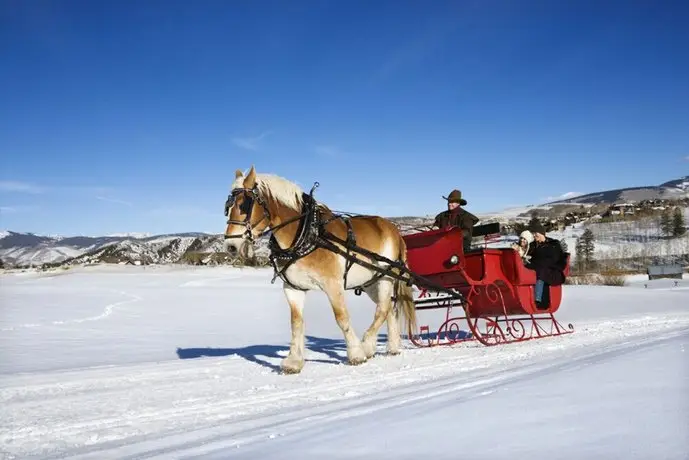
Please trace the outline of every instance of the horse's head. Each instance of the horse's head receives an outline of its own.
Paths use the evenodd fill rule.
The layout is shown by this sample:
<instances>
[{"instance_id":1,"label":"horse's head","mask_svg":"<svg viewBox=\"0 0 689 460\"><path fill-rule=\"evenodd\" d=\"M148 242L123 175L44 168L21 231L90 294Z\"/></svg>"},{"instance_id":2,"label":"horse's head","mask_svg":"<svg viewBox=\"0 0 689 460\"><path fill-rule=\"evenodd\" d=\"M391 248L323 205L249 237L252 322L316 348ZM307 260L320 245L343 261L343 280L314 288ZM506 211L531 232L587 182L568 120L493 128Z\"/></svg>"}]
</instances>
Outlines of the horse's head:
<instances>
[{"instance_id":1,"label":"horse's head","mask_svg":"<svg viewBox=\"0 0 689 460\"><path fill-rule=\"evenodd\" d=\"M224 236L227 250L231 253L238 252L242 258L253 258L253 241L260 236L268 227L271 221L267 203L259 193L255 168L253 164L249 172L245 177L241 170L236 171L233 185L225 205L225 214L228 218Z\"/></svg>"}]
</instances>

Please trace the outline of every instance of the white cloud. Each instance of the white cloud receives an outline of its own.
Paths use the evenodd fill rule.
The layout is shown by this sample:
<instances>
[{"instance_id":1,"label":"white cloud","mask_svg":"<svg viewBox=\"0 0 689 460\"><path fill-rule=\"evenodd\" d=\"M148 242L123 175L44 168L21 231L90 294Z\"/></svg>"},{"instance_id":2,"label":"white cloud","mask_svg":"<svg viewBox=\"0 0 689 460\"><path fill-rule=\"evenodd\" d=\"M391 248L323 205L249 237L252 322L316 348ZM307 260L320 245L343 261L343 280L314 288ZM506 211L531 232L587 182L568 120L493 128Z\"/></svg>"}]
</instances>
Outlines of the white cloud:
<instances>
[{"instance_id":1,"label":"white cloud","mask_svg":"<svg viewBox=\"0 0 689 460\"><path fill-rule=\"evenodd\" d=\"M94 197L99 200L128 206L132 207L132 203L122 200L107 197L98 195L98 196Z\"/></svg>"},{"instance_id":2,"label":"white cloud","mask_svg":"<svg viewBox=\"0 0 689 460\"><path fill-rule=\"evenodd\" d=\"M112 193L113 189L109 187L93 186L67 185L54 186L48 185L38 185L33 183L20 181L5 180L0 182L0 192L11 192L35 194L52 193L90 194L95 194L100 195Z\"/></svg>"},{"instance_id":3,"label":"white cloud","mask_svg":"<svg viewBox=\"0 0 689 460\"><path fill-rule=\"evenodd\" d=\"M13 192L27 193L36 194L43 192L43 188L33 184L25 182L19 181L0 181L0 191Z\"/></svg>"},{"instance_id":4,"label":"white cloud","mask_svg":"<svg viewBox=\"0 0 689 460\"><path fill-rule=\"evenodd\" d=\"M39 207L33 206L23 206L0 206L0 214L13 214L17 213L26 212L37 211Z\"/></svg>"},{"instance_id":5,"label":"white cloud","mask_svg":"<svg viewBox=\"0 0 689 460\"><path fill-rule=\"evenodd\" d=\"M261 140L267 136L272 133L270 131L266 131L255 137L236 137L231 140L237 146L244 149L254 151L258 151L260 148L260 144Z\"/></svg>"},{"instance_id":6,"label":"white cloud","mask_svg":"<svg viewBox=\"0 0 689 460\"><path fill-rule=\"evenodd\" d=\"M344 155L342 153L338 148L334 146L328 145L319 145L314 147L314 152L319 155L324 157L331 158L338 158Z\"/></svg>"},{"instance_id":7,"label":"white cloud","mask_svg":"<svg viewBox=\"0 0 689 460\"><path fill-rule=\"evenodd\" d=\"M444 44L447 37L457 29L458 24L453 15L449 15L429 22L422 29L409 31L408 36L411 37L407 42L401 44L397 48L390 50L389 54L383 59L373 76L373 82L379 82L407 69L421 65L426 58L435 52Z\"/></svg>"}]
</instances>

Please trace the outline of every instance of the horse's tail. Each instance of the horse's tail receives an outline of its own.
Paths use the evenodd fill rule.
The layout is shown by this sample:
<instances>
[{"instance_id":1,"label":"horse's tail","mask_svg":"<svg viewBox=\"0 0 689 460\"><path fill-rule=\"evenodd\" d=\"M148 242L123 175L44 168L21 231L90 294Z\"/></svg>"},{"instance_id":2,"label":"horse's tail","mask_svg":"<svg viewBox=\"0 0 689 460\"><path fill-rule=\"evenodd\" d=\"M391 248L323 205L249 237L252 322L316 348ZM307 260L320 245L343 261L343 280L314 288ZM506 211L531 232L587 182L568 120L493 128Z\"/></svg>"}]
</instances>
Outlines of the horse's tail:
<instances>
[{"instance_id":1,"label":"horse's tail","mask_svg":"<svg viewBox=\"0 0 689 460\"><path fill-rule=\"evenodd\" d=\"M402 311L405 322L402 330L406 330L409 338L411 338L417 329L416 314L416 307L414 302L412 285L404 281L396 280L395 285L395 301L398 311ZM408 270L407 257L407 251L404 239L400 236L400 255L399 260ZM404 276L404 272L399 274Z\"/></svg>"}]
</instances>

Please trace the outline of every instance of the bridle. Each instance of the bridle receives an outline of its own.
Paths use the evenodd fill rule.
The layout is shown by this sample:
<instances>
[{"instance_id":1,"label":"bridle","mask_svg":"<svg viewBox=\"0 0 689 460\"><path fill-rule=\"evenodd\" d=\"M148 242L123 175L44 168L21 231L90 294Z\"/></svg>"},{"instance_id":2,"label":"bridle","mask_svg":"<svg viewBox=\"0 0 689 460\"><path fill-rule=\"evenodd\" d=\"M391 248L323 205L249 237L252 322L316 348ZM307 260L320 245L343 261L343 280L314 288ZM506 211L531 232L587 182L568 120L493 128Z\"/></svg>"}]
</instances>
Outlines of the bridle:
<instances>
[{"instance_id":1,"label":"bridle","mask_svg":"<svg viewBox=\"0 0 689 460\"><path fill-rule=\"evenodd\" d=\"M274 227L270 227L271 215L266 202L260 195L256 183L252 188L238 187L233 189L226 200L224 210L224 215L228 217L227 224L243 225L246 229L243 234L235 235L224 235L224 239L239 238L247 239L252 244L255 239L251 230L267 218L269 225L255 238L260 238L267 233L273 232L294 221L299 220L306 215L309 211L306 210L300 214ZM230 209L234 206L237 196L244 194L244 201L241 206L247 217L242 221L229 219ZM254 201L262 207L263 211L263 218L253 224L251 221ZM310 192L311 197L315 189L319 186L319 182L315 182Z\"/></svg>"},{"instance_id":2,"label":"bridle","mask_svg":"<svg viewBox=\"0 0 689 460\"><path fill-rule=\"evenodd\" d=\"M267 205L258 192L257 186L255 184L253 188L249 188L239 187L232 190L225 203L224 215L228 217L227 224L243 225L246 229L243 234L235 235L224 235L224 239L237 238L244 238L253 243L254 239L252 229L267 218L270 223L270 213ZM243 211L245 211L246 217L243 221L234 220L229 218L230 210L234 205L238 195L244 195L244 201L242 204ZM264 215L262 219L255 223L251 222L254 200L263 208ZM268 226L259 237L270 230Z\"/></svg>"}]
</instances>

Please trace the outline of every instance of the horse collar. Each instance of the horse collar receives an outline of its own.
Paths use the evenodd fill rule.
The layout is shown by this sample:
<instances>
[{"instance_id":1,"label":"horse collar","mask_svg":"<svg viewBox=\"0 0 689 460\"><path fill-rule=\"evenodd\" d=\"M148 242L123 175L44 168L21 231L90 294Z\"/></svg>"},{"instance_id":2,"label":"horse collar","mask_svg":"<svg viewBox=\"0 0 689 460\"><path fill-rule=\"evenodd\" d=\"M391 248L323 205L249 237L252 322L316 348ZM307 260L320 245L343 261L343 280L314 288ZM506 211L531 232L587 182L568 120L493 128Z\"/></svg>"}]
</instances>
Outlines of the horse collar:
<instances>
[{"instance_id":1,"label":"horse collar","mask_svg":"<svg viewBox=\"0 0 689 460\"><path fill-rule=\"evenodd\" d=\"M271 282L273 283L278 276L287 284L297 289L287 278L285 272L291 264L304 257L317 249L321 230L320 211L312 195L303 193L303 200L304 204L296 236L290 247L284 249L280 247L274 235L271 235L269 243L270 254L269 258L273 266L275 274ZM286 264L280 269L277 265L278 261Z\"/></svg>"}]
</instances>

